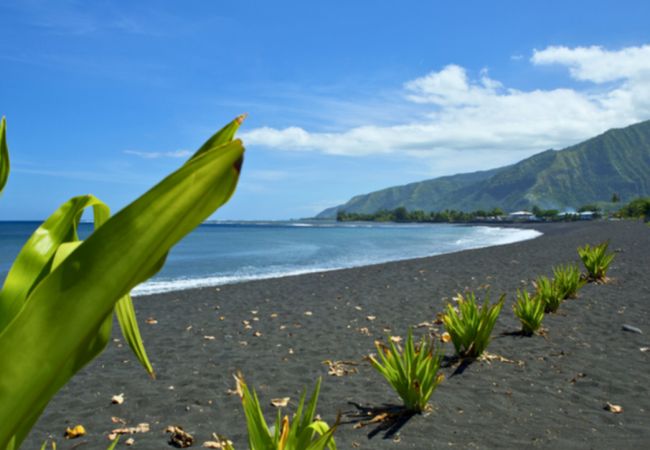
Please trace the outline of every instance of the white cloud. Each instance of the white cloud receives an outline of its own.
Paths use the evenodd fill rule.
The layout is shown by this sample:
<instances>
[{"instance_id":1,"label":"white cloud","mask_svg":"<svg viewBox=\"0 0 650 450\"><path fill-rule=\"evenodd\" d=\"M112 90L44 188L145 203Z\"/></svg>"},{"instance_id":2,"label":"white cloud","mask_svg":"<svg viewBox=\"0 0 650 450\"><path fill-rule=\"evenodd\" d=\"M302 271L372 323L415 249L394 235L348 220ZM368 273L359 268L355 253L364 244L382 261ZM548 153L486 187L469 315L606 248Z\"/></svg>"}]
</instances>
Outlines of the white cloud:
<instances>
[{"instance_id":1,"label":"white cloud","mask_svg":"<svg viewBox=\"0 0 650 450\"><path fill-rule=\"evenodd\" d=\"M608 51L599 46L569 48L562 46L552 46L540 51L535 50L531 59L534 64L541 65L557 64L569 67L571 76L578 80L599 83L628 79L633 80L641 78L647 80L650 76L650 45L635 47L629 47L614 51Z\"/></svg>"},{"instance_id":2,"label":"white cloud","mask_svg":"<svg viewBox=\"0 0 650 450\"><path fill-rule=\"evenodd\" d=\"M572 78L592 82L582 90L564 87L523 91L506 87L490 77L485 69L473 80L462 66L450 65L403 84L403 104L422 109L418 118L391 125L370 125L351 128L338 132L313 132L294 126L281 129L264 127L242 134L247 145L257 145L288 151L314 151L335 155L360 156L388 154L402 154L425 159L433 175L493 167L513 162L548 148L561 148L598 134L610 128L623 126L650 118L650 45L610 51L597 47L582 48L550 47L540 51L535 50L530 60L533 65L557 64L568 68Z\"/></svg>"},{"instance_id":3,"label":"white cloud","mask_svg":"<svg viewBox=\"0 0 650 450\"><path fill-rule=\"evenodd\" d=\"M448 65L439 72L432 72L425 76L405 83L404 88L411 93L406 98L416 103L430 103L442 106L466 106L479 105L490 97L497 95L497 90L501 87L500 83L487 77L487 69L482 69L480 82L469 82L465 69L457 65Z\"/></svg>"},{"instance_id":4,"label":"white cloud","mask_svg":"<svg viewBox=\"0 0 650 450\"><path fill-rule=\"evenodd\" d=\"M163 152L151 152L132 150L125 150L124 152L125 154L134 155L146 159L172 158L185 158L191 156L192 152L188 150L182 150Z\"/></svg>"}]
</instances>

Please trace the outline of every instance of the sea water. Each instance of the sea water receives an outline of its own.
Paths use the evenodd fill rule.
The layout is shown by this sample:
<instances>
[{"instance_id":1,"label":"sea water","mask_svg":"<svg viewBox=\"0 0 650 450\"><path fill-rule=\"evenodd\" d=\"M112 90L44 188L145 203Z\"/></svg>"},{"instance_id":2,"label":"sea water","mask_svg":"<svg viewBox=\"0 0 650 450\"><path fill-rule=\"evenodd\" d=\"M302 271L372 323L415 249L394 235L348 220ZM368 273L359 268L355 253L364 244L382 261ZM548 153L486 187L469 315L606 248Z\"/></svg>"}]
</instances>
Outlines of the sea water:
<instances>
[{"instance_id":1,"label":"sea water","mask_svg":"<svg viewBox=\"0 0 650 450\"><path fill-rule=\"evenodd\" d=\"M293 275L353 267L441 254L532 239L540 235L538 231L509 228L439 224L351 223L294 221L288 222L204 223L187 236L172 249L162 270L152 278L134 289L133 294L140 295ZM15 257L24 243L39 224L34 222L0 222L0 279L4 279ZM87 236L92 230L91 224L80 224L80 236Z\"/></svg>"}]
</instances>

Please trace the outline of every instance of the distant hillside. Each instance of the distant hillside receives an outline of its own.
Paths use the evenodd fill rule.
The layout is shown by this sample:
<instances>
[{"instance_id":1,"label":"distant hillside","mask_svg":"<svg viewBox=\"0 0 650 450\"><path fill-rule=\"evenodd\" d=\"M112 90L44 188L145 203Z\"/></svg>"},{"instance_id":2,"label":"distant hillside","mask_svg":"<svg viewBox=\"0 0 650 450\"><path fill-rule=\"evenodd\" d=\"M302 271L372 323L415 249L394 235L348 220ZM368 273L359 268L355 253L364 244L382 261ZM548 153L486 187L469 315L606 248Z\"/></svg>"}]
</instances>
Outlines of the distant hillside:
<instances>
[{"instance_id":1,"label":"distant hillside","mask_svg":"<svg viewBox=\"0 0 650 450\"><path fill-rule=\"evenodd\" d=\"M576 208L584 204L610 201L613 193L617 193L623 202L636 197L650 195L650 120L624 128L610 130L598 136L560 151L548 150L521 161L516 164L492 170L449 176L393 187L354 197L345 204L327 209L320 213L316 218L334 218L338 210L369 214L382 209L391 210L401 206L411 210L438 211L449 209L468 211L498 207L506 211L532 208L533 204L545 209L554 208Z\"/></svg>"}]
</instances>

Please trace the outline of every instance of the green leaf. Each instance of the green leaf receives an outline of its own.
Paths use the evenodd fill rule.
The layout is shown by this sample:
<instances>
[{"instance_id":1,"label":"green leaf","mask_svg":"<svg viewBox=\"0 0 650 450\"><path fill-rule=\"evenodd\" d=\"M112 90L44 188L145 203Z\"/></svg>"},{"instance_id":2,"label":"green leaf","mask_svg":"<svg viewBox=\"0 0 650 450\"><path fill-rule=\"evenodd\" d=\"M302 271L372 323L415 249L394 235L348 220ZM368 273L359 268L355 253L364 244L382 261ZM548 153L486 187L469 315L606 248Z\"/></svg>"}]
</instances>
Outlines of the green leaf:
<instances>
[{"instance_id":1,"label":"green leaf","mask_svg":"<svg viewBox=\"0 0 650 450\"><path fill-rule=\"evenodd\" d=\"M236 186L243 157L243 148L240 141L208 148L123 210L111 218L66 258L60 265L45 276L39 275L40 282L28 291L24 304L0 333L0 353L5 361L12 361L3 370L0 380L0 448L6 447L14 435L23 432L25 424L33 418L33 411L40 411L64 383L75 373L76 361L89 361L102 350L92 345L98 331L110 315L117 301L153 272L170 248L230 198Z\"/></svg>"},{"instance_id":2,"label":"green leaf","mask_svg":"<svg viewBox=\"0 0 650 450\"><path fill-rule=\"evenodd\" d=\"M2 192L6 184L9 175L10 169L10 163L8 151L8 147L6 141L6 122L5 117L2 117L0 124L0 193Z\"/></svg>"},{"instance_id":3,"label":"green leaf","mask_svg":"<svg viewBox=\"0 0 650 450\"><path fill-rule=\"evenodd\" d=\"M207 140L195 153L189 160L190 161L194 159L213 148L217 146L231 142L240 126L248 115L244 114L237 117Z\"/></svg>"},{"instance_id":4,"label":"green leaf","mask_svg":"<svg viewBox=\"0 0 650 450\"><path fill-rule=\"evenodd\" d=\"M146 353L137 322L135 312L131 297L128 293L116 303L115 312L123 335L128 344L142 365L143 365L150 376L155 379L155 373Z\"/></svg>"},{"instance_id":5,"label":"green leaf","mask_svg":"<svg viewBox=\"0 0 650 450\"><path fill-rule=\"evenodd\" d=\"M116 447L120 439L120 438L119 434L112 442L111 445L106 449L109 450L114 450Z\"/></svg>"},{"instance_id":6,"label":"green leaf","mask_svg":"<svg viewBox=\"0 0 650 450\"><path fill-rule=\"evenodd\" d=\"M73 198L61 205L31 236L20 251L8 273L2 290L0 294L0 332L7 326L23 305L28 295L32 290L51 270L52 259L60 245L66 242L73 242L78 240L77 228L85 207L93 207L95 226L101 226L107 219L110 214L108 207L98 199L90 194Z\"/></svg>"}]
</instances>

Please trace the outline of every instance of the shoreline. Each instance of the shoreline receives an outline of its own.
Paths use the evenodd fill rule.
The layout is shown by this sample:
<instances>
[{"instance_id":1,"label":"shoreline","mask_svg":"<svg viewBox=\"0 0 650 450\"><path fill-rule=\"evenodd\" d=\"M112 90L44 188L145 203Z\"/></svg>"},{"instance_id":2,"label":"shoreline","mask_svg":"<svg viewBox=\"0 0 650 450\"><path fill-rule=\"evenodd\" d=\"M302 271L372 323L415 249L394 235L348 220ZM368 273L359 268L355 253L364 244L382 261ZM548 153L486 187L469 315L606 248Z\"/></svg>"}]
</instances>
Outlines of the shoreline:
<instances>
[{"instance_id":1,"label":"shoreline","mask_svg":"<svg viewBox=\"0 0 650 450\"><path fill-rule=\"evenodd\" d=\"M459 227L509 229L520 231L531 231L538 234L524 237L506 237L503 242L480 244L447 252L443 252L416 256L408 256L396 259L380 260L369 262L353 263L343 266L329 267L325 265L314 268L296 268L282 272L274 272L246 275L217 275L194 278L190 277L170 280L161 280L151 279L133 289L131 296L137 297L206 288L212 288L220 286L304 275L351 269L395 262L407 261L413 259L425 258L471 250L515 243L537 238L543 234L533 227L522 227L494 224L473 224L460 223L456 224L414 224L419 226L436 225L450 225ZM409 224L394 224L399 226Z\"/></svg>"},{"instance_id":2,"label":"shoreline","mask_svg":"<svg viewBox=\"0 0 650 450\"><path fill-rule=\"evenodd\" d=\"M311 390L318 376L323 378L318 413L331 425L337 413L355 411L350 402L368 406L400 403L399 398L362 358L374 350L373 341L389 335L405 336L407 327L431 321L453 295L468 288L476 291L481 301L488 288L494 300L502 291L508 296L487 351L503 356L514 363L477 361L459 375L451 368L442 369L446 377L431 398L432 413L411 418L395 434L385 439L383 431L371 437L372 426L356 430L351 423L342 423L335 436L339 448L393 449L398 448L628 448L641 447L650 440L650 377L647 372L650 354L639 349L650 344L650 290L646 282L650 249L650 229L640 221L530 224L545 234L535 239L454 253L353 268L136 297L134 301L144 341L158 378L152 382L124 344L116 325L108 349L81 372L53 399L22 448L38 448L50 434L62 450L86 442L85 448L107 448L106 433L123 425L113 423L110 417L120 417L131 427L143 422L150 423L151 432L133 435L136 448L168 448L164 427L178 424L195 436L197 449L216 432L231 438L237 449L247 448L246 427L239 399L227 393L234 387L233 373L239 369L258 393L268 422L274 419L275 409L269 405L270 398L291 397L289 412L293 412L302 389ZM576 248L587 243L594 244L611 238L610 250L616 252L609 284L584 286L578 299L566 301L557 313L545 317L546 337L525 338L501 335L520 328L511 310L515 289L528 286L536 275L551 275L552 266L579 261ZM328 376L325 360L355 361L357 373L341 377ZM60 438L66 426L84 424L89 435L70 442ZM606 401L623 406L624 413L616 415L602 409ZM641 328L646 335L622 331L624 323ZM125 403L112 406L110 396L124 392ZM424 327L414 329L415 338L430 330ZM447 343L442 354L451 355L454 347Z\"/></svg>"}]
</instances>

